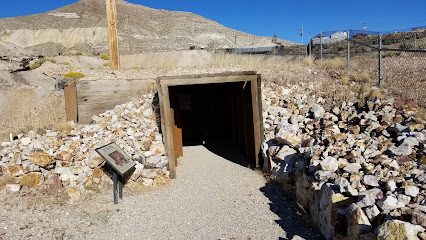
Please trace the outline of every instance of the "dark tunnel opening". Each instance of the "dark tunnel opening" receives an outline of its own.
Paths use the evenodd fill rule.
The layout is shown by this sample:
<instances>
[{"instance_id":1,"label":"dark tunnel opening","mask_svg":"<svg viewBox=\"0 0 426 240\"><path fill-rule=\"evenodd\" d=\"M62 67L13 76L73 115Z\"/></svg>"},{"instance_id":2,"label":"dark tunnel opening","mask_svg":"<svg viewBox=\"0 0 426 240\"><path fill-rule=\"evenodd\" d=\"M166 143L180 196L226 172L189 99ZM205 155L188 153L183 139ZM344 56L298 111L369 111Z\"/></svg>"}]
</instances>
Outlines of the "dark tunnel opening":
<instances>
[{"instance_id":1,"label":"dark tunnel opening","mask_svg":"<svg viewBox=\"0 0 426 240\"><path fill-rule=\"evenodd\" d=\"M229 160L244 166L248 166L255 167L255 161L253 123L253 118L251 88L251 81L243 82L214 83L206 84L169 86L170 106L173 110L174 120L176 127L182 129L182 138L183 146L188 146L203 145L212 152Z\"/></svg>"}]
</instances>

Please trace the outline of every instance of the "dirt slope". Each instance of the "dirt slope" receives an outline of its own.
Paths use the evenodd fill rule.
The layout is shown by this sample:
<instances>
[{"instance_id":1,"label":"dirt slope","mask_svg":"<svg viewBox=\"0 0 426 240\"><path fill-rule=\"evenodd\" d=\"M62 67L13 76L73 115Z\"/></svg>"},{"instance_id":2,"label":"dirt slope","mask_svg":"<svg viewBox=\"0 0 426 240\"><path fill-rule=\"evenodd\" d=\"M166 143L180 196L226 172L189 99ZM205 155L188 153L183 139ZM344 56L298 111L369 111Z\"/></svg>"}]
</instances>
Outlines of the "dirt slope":
<instances>
[{"instance_id":1,"label":"dirt slope","mask_svg":"<svg viewBox=\"0 0 426 240\"><path fill-rule=\"evenodd\" d=\"M195 14L186 12L158 10L118 0L117 4L118 18L118 31L120 38L120 50L124 53L130 53L177 50L188 49L191 45L214 48L230 46L235 45L235 36L237 36L237 46L272 45L271 38L256 36L228 28L216 22ZM0 19L0 40L12 43L20 47L29 48L35 48L42 53L52 48L51 43L57 44L57 48L63 47L67 50L73 49L102 52L107 50L107 38L105 0L82 0L76 3L48 12L40 14ZM295 43L284 40L280 40L285 46L294 45Z\"/></svg>"}]
</instances>

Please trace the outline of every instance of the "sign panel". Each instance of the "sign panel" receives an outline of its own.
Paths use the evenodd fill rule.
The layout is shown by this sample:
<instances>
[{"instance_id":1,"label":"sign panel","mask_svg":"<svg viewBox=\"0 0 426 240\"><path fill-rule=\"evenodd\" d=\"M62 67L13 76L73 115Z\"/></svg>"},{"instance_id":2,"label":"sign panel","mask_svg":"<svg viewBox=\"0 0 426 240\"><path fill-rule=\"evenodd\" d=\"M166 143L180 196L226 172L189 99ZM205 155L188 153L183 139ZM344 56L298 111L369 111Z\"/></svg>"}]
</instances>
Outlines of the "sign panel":
<instances>
[{"instance_id":1,"label":"sign panel","mask_svg":"<svg viewBox=\"0 0 426 240\"><path fill-rule=\"evenodd\" d=\"M106 145L97 149L96 150L97 153L103 157L112 168L122 176L134 166L135 166L135 162L126 154L124 152L116 143L113 143Z\"/></svg>"}]
</instances>

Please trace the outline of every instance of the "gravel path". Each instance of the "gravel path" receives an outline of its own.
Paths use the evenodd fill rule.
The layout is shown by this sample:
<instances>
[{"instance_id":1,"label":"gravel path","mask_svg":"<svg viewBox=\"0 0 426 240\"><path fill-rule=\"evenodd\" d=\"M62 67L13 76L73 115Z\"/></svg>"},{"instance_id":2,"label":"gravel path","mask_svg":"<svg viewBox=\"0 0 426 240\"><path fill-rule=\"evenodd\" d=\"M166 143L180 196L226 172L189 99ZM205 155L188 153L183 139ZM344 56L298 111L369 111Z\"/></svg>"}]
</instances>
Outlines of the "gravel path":
<instances>
[{"instance_id":1,"label":"gravel path","mask_svg":"<svg viewBox=\"0 0 426 240\"><path fill-rule=\"evenodd\" d=\"M239 154L214 151L223 157L218 156L202 146L184 147L185 158L177 169L178 179L171 181L171 185L161 189L140 194L132 193L129 189L124 189L124 199L117 205L113 205L110 191L100 194L91 200L72 205L48 206L38 204L21 206L19 204L4 208L0 213L0 239L14 238L19 239L27 237L34 239L45 238L62 239L301 239L321 239L318 230L312 228L312 224L303 220L297 213L297 206L283 195L279 186L267 182L260 173L243 166L245 163ZM232 162L222 157L234 160Z\"/></svg>"}]
</instances>

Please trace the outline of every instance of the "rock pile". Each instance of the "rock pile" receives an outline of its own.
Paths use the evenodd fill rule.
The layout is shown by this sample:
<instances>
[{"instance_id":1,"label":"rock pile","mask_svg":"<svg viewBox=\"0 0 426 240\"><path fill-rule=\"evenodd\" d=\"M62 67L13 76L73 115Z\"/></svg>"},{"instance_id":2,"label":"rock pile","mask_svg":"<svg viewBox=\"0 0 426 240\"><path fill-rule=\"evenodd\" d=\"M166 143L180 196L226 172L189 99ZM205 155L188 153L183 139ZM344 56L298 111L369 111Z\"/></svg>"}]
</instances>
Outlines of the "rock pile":
<instances>
[{"instance_id":1,"label":"rock pile","mask_svg":"<svg viewBox=\"0 0 426 240\"><path fill-rule=\"evenodd\" d=\"M98 189L112 184L111 176L112 172L109 166L105 165L103 158L96 153L95 149L107 144L114 142L136 161L135 169L128 178L126 185L139 185L152 186L155 181L167 182L169 178L167 168L168 161L158 126L159 118L159 111L158 104L153 104L154 94L146 94L137 100L117 106L113 109L97 116L93 116L93 121L87 125L78 125L71 123L72 131L47 131L46 134L41 135L31 131L27 134L18 135L16 140L9 142L3 142L0 147L0 188L5 187L12 192L20 191L22 187L33 187L51 185L67 190L72 201L77 199L87 190Z\"/></svg>"},{"instance_id":2,"label":"rock pile","mask_svg":"<svg viewBox=\"0 0 426 240\"><path fill-rule=\"evenodd\" d=\"M426 153L425 146L426 138L425 121L416 117L414 108L407 108L399 111L395 109L392 100L371 99L364 106L358 106L357 102L344 103L327 111L323 107L324 99L311 94L312 86L300 86L289 88L263 89L263 96L265 141L262 145L262 150L265 160L265 168L270 169L272 178L282 184L287 191L295 193L298 203L310 214L327 239L340 237L354 239L360 237L385 239L390 233L398 237L394 239L410 239L425 238L426 218Z\"/></svg>"}]
</instances>

